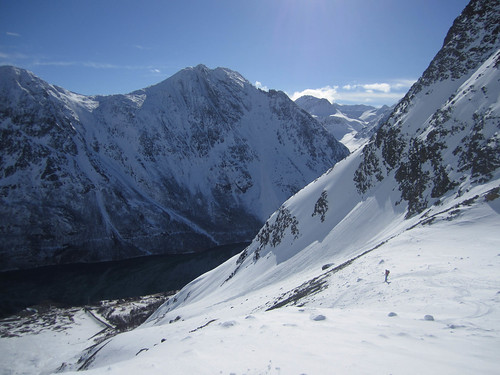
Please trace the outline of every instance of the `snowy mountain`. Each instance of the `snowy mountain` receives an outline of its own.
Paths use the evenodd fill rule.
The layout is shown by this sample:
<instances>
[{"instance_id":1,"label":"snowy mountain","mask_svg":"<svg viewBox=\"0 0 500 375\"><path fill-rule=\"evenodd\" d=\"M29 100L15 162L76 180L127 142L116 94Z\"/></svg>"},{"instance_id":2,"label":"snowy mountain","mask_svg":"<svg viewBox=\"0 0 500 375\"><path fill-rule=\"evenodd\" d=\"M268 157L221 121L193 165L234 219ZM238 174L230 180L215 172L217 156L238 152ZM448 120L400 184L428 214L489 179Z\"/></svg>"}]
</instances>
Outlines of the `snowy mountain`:
<instances>
[{"instance_id":1,"label":"snowy mountain","mask_svg":"<svg viewBox=\"0 0 500 375\"><path fill-rule=\"evenodd\" d=\"M295 100L296 104L316 118L326 129L345 145L348 147L351 152L362 146L373 134L380 124L387 118L394 108L394 107L383 106L380 108L364 105L342 105L335 103L331 103L326 99L317 98L312 96L306 95Z\"/></svg>"},{"instance_id":2,"label":"snowy mountain","mask_svg":"<svg viewBox=\"0 0 500 375\"><path fill-rule=\"evenodd\" d=\"M0 68L0 125L2 154L0 158L1 203L0 208L1 268L28 267L54 263L116 259L156 253L192 252L221 244L250 240L273 211L289 197L348 154L348 150L334 139L317 121L300 109L283 92L258 90L236 72L222 68L212 70L201 65L185 69L157 85L125 95L99 96L82 96L49 84L24 70L6 66Z\"/></svg>"},{"instance_id":3,"label":"snowy mountain","mask_svg":"<svg viewBox=\"0 0 500 375\"><path fill-rule=\"evenodd\" d=\"M498 130L500 126L500 32L500 5L497 1L473 0L453 24L442 48L423 75L363 149L359 149L287 201L271 216L250 245L239 255L193 281L156 311L142 327L89 348L81 360L66 368L89 369L90 374L232 373L245 374L334 373L344 374L397 373L413 374L430 373L493 374L498 372L498 348L500 344L500 258L498 249L500 220L500 183ZM384 269L392 271L384 283Z\"/></svg>"}]
</instances>

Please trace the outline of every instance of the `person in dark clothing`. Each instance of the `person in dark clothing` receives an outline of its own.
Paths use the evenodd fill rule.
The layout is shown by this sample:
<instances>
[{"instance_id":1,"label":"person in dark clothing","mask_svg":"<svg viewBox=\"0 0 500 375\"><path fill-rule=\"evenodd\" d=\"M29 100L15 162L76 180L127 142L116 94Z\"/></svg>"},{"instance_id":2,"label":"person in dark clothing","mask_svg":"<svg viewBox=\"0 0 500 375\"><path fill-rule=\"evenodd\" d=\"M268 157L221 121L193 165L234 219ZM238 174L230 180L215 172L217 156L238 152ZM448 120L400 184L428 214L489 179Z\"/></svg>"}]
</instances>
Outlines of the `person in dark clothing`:
<instances>
[{"instance_id":1,"label":"person in dark clothing","mask_svg":"<svg viewBox=\"0 0 500 375\"><path fill-rule=\"evenodd\" d=\"M388 278L390 271L386 269L385 272L385 280L386 284L388 282Z\"/></svg>"}]
</instances>

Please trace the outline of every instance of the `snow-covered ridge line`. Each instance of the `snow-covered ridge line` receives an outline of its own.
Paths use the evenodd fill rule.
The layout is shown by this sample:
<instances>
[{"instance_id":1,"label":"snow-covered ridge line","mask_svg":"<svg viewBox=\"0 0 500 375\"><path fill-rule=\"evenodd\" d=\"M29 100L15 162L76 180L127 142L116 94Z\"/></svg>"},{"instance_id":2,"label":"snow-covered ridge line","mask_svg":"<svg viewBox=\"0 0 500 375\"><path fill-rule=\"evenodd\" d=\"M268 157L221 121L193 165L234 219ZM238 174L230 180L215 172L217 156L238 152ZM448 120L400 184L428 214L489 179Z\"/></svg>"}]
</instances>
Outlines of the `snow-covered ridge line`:
<instances>
[{"instance_id":1,"label":"snow-covered ridge line","mask_svg":"<svg viewBox=\"0 0 500 375\"><path fill-rule=\"evenodd\" d=\"M409 202L408 216L421 212L430 205L438 201L442 195L461 186L467 176L471 175L471 183L484 182L493 178L500 163L500 146L498 140L499 96L498 81L498 59L500 48L500 40L498 26L500 22L500 6L497 2L473 0L455 21L444 41L443 46L421 77L412 87L377 133L372 138L363 152L363 160L355 173L356 187L363 195L385 178L395 178L403 199Z\"/></svg>"},{"instance_id":2,"label":"snow-covered ridge line","mask_svg":"<svg viewBox=\"0 0 500 375\"><path fill-rule=\"evenodd\" d=\"M417 221L412 223L401 232L392 235L373 247L345 261L337 266L334 264L327 264L323 265L322 270L328 270L323 273L280 295L266 310L267 311L286 306L301 306L303 298L309 299L329 286L327 279L359 259L385 245L405 232L410 231L419 226L430 225L437 220L450 220L460 212L481 200L488 202L498 199L500 191L500 185L491 188L479 190L475 195L469 194L467 198L462 197L453 202L451 206L444 208L429 209L419 217Z\"/></svg>"}]
</instances>

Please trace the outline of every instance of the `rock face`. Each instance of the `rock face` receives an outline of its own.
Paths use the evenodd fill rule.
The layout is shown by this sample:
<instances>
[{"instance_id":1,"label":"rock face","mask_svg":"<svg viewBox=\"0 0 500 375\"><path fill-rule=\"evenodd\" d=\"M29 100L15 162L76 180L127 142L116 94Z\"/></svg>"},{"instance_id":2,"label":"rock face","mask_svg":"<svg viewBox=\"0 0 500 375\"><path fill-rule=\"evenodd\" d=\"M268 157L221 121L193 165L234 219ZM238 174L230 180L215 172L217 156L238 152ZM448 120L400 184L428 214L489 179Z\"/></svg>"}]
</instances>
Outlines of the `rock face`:
<instances>
[{"instance_id":1,"label":"rock face","mask_svg":"<svg viewBox=\"0 0 500 375\"><path fill-rule=\"evenodd\" d=\"M2 269L30 267L57 263L117 259L156 253L198 251L215 245L252 239L267 217L286 199L347 155L348 151L313 118L295 105L283 92L258 90L236 72L222 68L211 70L202 65L185 69L159 84L125 95L101 96L82 96L49 84L24 70L12 67L0 67L0 211L0 260Z\"/></svg>"},{"instance_id":2,"label":"rock face","mask_svg":"<svg viewBox=\"0 0 500 375\"><path fill-rule=\"evenodd\" d=\"M379 182L387 178L394 178L401 193L401 200L408 202L408 217L420 213L430 205L439 202L440 197L468 181L473 184L486 182L492 179L500 164L500 114L499 110L500 26L500 3L493 1L470 1L470 3L456 20L446 36L443 46L422 76L412 87L377 133L373 137L363 152L363 160L355 173L356 189L363 195ZM460 188L456 193L461 194Z\"/></svg>"}]
</instances>

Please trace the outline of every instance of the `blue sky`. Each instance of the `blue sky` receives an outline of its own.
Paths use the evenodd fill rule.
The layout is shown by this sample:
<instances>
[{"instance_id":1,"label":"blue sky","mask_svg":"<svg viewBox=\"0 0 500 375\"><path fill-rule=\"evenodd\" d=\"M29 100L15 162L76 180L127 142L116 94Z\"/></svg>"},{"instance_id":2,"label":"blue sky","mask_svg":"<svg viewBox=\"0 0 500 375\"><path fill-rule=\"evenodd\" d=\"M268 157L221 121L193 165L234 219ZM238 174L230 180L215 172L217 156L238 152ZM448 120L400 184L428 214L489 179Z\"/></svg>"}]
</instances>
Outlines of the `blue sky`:
<instances>
[{"instance_id":1,"label":"blue sky","mask_svg":"<svg viewBox=\"0 0 500 375\"><path fill-rule=\"evenodd\" d=\"M103 94L126 93L160 82L185 67L204 64L211 68L221 66L236 70L256 86L286 91L293 99L302 94L311 94L344 104L363 103L375 105L392 104L404 95L413 81L418 78L441 47L447 31L468 1L464 0L168 0L43 0L0 0L0 65L13 65L30 70L48 82L82 94Z\"/></svg>"}]
</instances>

